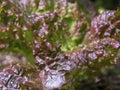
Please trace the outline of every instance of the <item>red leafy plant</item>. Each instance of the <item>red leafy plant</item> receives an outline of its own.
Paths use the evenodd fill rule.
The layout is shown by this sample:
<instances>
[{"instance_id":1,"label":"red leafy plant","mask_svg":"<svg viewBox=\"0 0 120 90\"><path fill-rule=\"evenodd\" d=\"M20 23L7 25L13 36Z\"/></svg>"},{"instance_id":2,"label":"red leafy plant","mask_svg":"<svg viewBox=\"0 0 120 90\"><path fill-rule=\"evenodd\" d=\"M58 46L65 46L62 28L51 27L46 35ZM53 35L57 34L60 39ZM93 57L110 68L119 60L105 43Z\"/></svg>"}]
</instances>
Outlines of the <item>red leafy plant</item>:
<instances>
[{"instance_id":1,"label":"red leafy plant","mask_svg":"<svg viewBox=\"0 0 120 90\"><path fill-rule=\"evenodd\" d=\"M34 7L35 10L27 9L27 6L31 5L31 3L27 4L20 4L20 2L15 2L15 0L2 1L1 13L1 17L5 17L0 19L2 21L0 29L1 29L0 34L5 34L1 36L0 49L11 48L16 51L19 51L26 56L32 54L28 54L33 50L33 54L37 68L32 69L33 68L27 69L29 67L24 67L24 65L20 65L18 64L4 69L0 74L1 79L0 82L1 89L15 89L42 90L40 89L47 90L54 90L59 89L72 90L76 90L80 84L79 79L86 77L92 79L97 84L97 79L101 70L107 68L111 65L119 62L119 58L117 57L118 51L120 47L120 31L119 27L120 17L120 10L114 11L106 11L102 14L96 17L91 21L91 25L89 27L84 13L77 10L77 3L72 4L66 1L63 2L62 0L58 1L51 0L54 2L44 1L44 2L37 0L33 1L35 6ZM33 70L31 74L28 73L24 74L23 73L31 70L29 69ZM41 7L36 3L43 3L43 7ZM33 57L28 57L32 63L34 63L32 59ZM16 5L20 5L19 9ZM30 78L34 76L34 80ZM35 83L38 87L34 87ZM26 47L29 50L25 50ZM39 79L36 82L35 79ZM36 76L33 74L36 73ZM23 45L22 47L19 45ZM58 6L61 5L62 7Z\"/></svg>"},{"instance_id":2,"label":"red leafy plant","mask_svg":"<svg viewBox=\"0 0 120 90\"><path fill-rule=\"evenodd\" d=\"M36 70L36 69L29 66L25 67L25 65L19 64L15 64L13 65L12 65L8 67L4 68L2 72L0 72L0 78L1 76L0 81L0 89L3 90L39 90L39 89L41 90L42 88L42 86L40 82L39 83L39 79L37 79L37 73L33 71L35 70Z\"/></svg>"}]
</instances>

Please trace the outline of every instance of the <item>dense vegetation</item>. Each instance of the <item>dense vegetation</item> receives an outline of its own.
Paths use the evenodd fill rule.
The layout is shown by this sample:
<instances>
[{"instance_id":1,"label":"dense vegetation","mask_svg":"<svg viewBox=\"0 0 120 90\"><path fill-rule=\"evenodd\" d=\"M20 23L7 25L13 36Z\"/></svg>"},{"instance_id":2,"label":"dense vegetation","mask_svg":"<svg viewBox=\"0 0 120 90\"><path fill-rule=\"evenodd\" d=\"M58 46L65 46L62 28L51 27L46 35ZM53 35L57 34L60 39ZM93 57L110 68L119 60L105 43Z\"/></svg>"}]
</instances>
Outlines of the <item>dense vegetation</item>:
<instances>
[{"instance_id":1,"label":"dense vegetation","mask_svg":"<svg viewBox=\"0 0 120 90\"><path fill-rule=\"evenodd\" d=\"M109 6L105 6L101 7L103 2L102 1L98 4L99 0L94 1L94 0L88 1L90 0L2 0L0 3L0 49L2 53L11 52L17 55L17 53L21 54L27 58L28 62L26 65L24 62L18 63L13 63L13 65L8 66L3 69L0 73L0 86L1 90L17 90L15 89L22 90L82 90L80 89L87 90L119 90L120 88L118 85L120 84L119 79L120 72L119 70L120 48L120 10L115 7L111 8L117 10L109 10L103 11L107 8L108 10ZM98 14L102 12L99 16ZM97 9L94 8L97 7Z\"/></svg>"}]
</instances>

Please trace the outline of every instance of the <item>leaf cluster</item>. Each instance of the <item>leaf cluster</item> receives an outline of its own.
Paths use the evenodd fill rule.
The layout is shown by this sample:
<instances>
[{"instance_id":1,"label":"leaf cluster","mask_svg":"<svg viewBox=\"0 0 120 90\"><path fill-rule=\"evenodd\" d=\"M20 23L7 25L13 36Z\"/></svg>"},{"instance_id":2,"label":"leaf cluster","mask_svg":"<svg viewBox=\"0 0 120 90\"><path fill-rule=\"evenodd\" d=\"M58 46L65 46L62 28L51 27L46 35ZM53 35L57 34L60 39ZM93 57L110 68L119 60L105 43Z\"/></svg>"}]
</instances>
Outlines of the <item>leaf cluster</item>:
<instances>
[{"instance_id":1,"label":"leaf cluster","mask_svg":"<svg viewBox=\"0 0 120 90\"><path fill-rule=\"evenodd\" d=\"M90 83L90 87L92 82L95 86L97 82L98 83L97 79L102 82L102 78L99 78L100 72L104 73L104 70L110 67L111 65L119 62L118 52L120 48L120 10L112 11L106 11L92 19L90 24L89 21L92 17L92 15L88 21L88 15L86 15L88 11L83 12L85 8L77 9L80 7L78 1L71 3L66 0L64 1L60 0L58 1L54 0L48 1L50 0L30 0L32 1L25 0L24 2L21 0L20 1L14 0L4 0L0 2L1 5L0 10L0 50L5 51L10 51L20 53L24 55L30 62L32 64L36 64L33 67L37 66L37 70L36 68L33 69L30 67L30 69L27 69L29 66L25 67L21 65L17 65L6 68L0 73L1 80L0 81L0 85L2 89L6 88L8 89L12 88L13 89L26 89L33 90L37 88L37 90L41 89L41 87L52 90L56 89L75 90L82 88L84 86L84 82ZM29 70L32 69L32 75L28 73L24 74L20 74L24 72L31 71ZM33 81L39 77L40 81ZM34 87L35 83L38 83L38 87ZM37 74L35 78L34 73ZM34 79L31 79L32 76ZM98 87L95 87L97 90ZM28 77L26 81L26 77ZM28 71L22 71L27 70Z\"/></svg>"}]
</instances>

